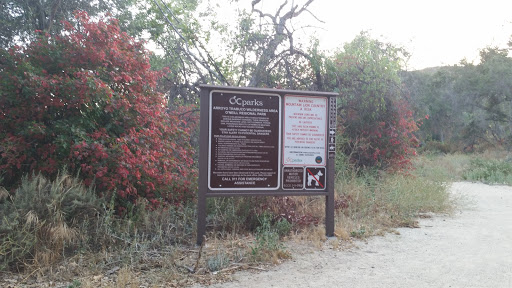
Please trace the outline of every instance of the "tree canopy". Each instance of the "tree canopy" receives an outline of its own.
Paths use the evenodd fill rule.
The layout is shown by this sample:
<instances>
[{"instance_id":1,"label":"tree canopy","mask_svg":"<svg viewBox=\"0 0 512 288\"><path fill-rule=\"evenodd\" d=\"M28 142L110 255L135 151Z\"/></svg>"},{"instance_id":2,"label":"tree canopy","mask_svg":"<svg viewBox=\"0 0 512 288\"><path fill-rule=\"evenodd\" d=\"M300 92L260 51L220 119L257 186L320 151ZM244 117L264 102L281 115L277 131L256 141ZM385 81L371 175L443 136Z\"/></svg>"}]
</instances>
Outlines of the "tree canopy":
<instances>
[{"instance_id":1,"label":"tree canopy","mask_svg":"<svg viewBox=\"0 0 512 288\"><path fill-rule=\"evenodd\" d=\"M6 48L11 45L28 43L35 40L37 36L46 33L53 35L59 34L64 28L64 21L73 21L73 13L78 10L87 12L91 16L109 14L119 19L125 19L132 12L128 9L132 4L133 0L101 0L95 1L73 0L17 0L13 1L0 1L0 47Z\"/></svg>"},{"instance_id":2,"label":"tree canopy","mask_svg":"<svg viewBox=\"0 0 512 288\"><path fill-rule=\"evenodd\" d=\"M403 89L399 73L406 58L407 54L403 49L398 48L391 44L372 39L367 33L362 32L352 42L348 43L330 59L329 64L330 84L341 93L341 105L339 110L340 122L340 133L344 142L341 143L341 152L347 155L354 165L370 167L378 166L383 168L387 167L402 168L408 165L410 156L415 153L414 148L417 144L417 139L413 133L418 129Z\"/></svg>"},{"instance_id":3,"label":"tree canopy","mask_svg":"<svg viewBox=\"0 0 512 288\"><path fill-rule=\"evenodd\" d=\"M442 67L413 72L403 73L404 81L412 95L412 101L416 106L416 110L429 115L429 119L425 120L420 132L421 137L426 141L432 140L451 143L460 149L473 150L475 145L496 146L508 147L512 136L512 58L508 57L508 49L489 47L481 50L479 63L475 64L462 61L460 65L449 67Z\"/></svg>"}]
</instances>

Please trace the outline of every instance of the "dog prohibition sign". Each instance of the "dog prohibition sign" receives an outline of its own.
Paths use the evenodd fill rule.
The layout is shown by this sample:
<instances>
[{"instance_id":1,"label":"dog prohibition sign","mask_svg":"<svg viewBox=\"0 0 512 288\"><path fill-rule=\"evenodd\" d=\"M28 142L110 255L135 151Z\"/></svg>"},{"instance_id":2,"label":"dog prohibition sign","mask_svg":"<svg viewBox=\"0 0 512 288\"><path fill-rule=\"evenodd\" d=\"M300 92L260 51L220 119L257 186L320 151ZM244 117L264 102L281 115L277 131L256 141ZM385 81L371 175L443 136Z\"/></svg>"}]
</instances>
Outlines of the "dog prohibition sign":
<instances>
[{"instance_id":1,"label":"dog prohibition sign","mask_svg":"<svg viewBox=\"0 0 512 288\"><path fill-rule=\"evenodd\" d=\"M307 178L306 185L305 189L325 189L326 179L326 172L325 167L317 168L319 167L306 167L306 172Z\"/></svg>"}]
</instances>

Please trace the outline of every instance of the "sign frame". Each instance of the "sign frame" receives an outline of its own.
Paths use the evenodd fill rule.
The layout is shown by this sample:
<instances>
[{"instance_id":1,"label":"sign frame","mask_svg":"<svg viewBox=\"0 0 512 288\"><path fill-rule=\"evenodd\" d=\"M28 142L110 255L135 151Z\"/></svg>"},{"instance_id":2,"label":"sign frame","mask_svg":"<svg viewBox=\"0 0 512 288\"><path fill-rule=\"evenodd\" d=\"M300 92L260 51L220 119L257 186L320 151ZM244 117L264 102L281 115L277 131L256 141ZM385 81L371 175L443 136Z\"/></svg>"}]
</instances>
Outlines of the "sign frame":
<instances>
[{"instance_id":1,"label":"sign frame","mask_svg":"<svg viewBox=\"0 0 512 288\"><path fill-rule=\"evenodd\" d=\"M326 92L260 88L207 85L200 85L200 133L199 156L199 180L198 201L197 244L201 246L206 230L206 199L210 197L261 196L326 196L326 216L325 220L326 236L334 236L334 168L335 152L328 150L329 132L336 128L336 99L339 94ZM213 126L222 124L212 121L212 109L213 97L221 97L219 93L245 95L255 95L254 102L260 99L257 97L279 97L278 127L270 127L271 131L277 129L278 142L277 153L278 169L276 174L277 180L277 187L266 188L262 187L250 187L228 188L211 187L211 181L213 147L211 142ZM284 105L286 97L304 97L304 99L319 98L326 98L325 115L319 115L325 118L325 131L315 131L317 136L324 133L324 156L321 165L289 165L284 163L284 159L285 109ZM305 172L306 168L318 166L325 168L325 186L320 189L306 189L307 171L302 176L303 184L301 188L284 188L284 168L298 168L303 167ZM243 157L245 151L258 154L258 150L251 150L254 145L245 147L243 143L237 149L237 153ZM323 130L323 126L318 125L310 128ZM244 134L240 131L229 131L234 134ZM225 122L234 121L241 118L234 118ZM229 143L222 148L230 149ZM267 161L262 155L260 162ZM258 155L271 154L263 152Z\"/></svg>"}]
</instances>

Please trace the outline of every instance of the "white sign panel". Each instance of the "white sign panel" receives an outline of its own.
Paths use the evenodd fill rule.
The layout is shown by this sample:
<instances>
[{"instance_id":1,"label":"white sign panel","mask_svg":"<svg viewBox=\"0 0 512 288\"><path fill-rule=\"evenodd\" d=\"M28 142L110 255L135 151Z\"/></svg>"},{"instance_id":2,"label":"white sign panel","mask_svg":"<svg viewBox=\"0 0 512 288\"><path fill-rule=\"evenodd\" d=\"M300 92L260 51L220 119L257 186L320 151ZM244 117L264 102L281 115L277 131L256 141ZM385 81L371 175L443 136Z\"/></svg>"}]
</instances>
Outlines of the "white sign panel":
<instances>
[{"instance_id":1,"label":"white sign panel","mask_svg":"<svg viewBox=\"0 0 512 288\"><path fill-rule=\"evenodd\" d=\"M306 97L302 96L285 95L284 100L284 118L283 141L283 165L310 166L326 166L327 112L327 98L310 96Z\"/></svg>"}]
</instances>

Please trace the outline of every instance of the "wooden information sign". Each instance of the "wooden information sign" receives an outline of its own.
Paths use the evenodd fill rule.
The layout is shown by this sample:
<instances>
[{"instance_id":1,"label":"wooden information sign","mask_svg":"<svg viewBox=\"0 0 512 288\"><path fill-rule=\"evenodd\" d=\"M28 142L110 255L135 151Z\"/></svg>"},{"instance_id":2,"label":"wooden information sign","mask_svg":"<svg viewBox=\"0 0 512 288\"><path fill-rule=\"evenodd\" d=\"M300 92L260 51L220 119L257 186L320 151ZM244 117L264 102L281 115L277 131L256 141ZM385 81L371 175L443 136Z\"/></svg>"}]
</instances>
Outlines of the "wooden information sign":
<instances>
[{"instance_id":1,"label":"wooden information sign","mask_svg":"<svg viewBox=\"0 0 512 288\"><path fill-rule=\"evenodd\" d=\"M334 232L334 172L336 115L336 93L254 88L248 88L202 85L200 104L200 146L197 243L201 244L206 228L206 197L248 196L292 196L317 195L326 197L326 234L331 237Z\"/></svg>"}]
</instances>

